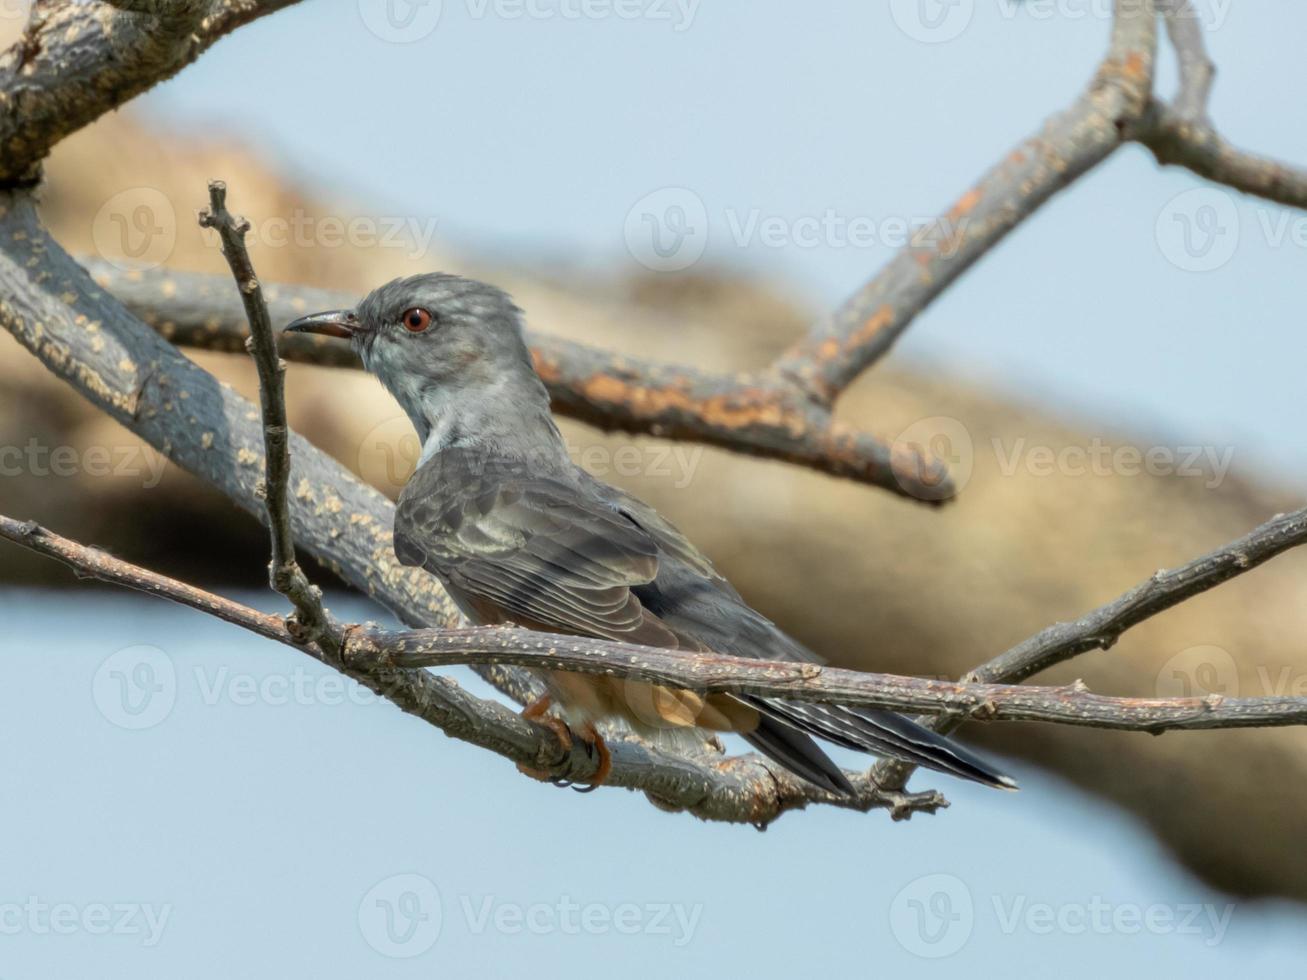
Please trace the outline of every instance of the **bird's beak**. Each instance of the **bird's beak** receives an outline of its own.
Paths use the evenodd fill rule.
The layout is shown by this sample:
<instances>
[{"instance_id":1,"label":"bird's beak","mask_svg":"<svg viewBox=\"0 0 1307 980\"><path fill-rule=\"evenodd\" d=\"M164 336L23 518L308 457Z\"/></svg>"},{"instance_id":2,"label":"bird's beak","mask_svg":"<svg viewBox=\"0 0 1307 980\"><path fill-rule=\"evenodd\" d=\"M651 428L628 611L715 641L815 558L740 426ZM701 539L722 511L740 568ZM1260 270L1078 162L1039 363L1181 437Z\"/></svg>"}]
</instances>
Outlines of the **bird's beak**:
<instances>
[{"instance_id":1,"label":"bird's beak","mask_svg":"<svg viewBox=\"0 0 1307 980\"><path fill-rule=\"evenodd\" d=\"M354 310L336 310L314 314L297 319L284 327L284 332L311 333L347 339L351 339L360 328L360 323Z\"/></svg>"}]
</instances>

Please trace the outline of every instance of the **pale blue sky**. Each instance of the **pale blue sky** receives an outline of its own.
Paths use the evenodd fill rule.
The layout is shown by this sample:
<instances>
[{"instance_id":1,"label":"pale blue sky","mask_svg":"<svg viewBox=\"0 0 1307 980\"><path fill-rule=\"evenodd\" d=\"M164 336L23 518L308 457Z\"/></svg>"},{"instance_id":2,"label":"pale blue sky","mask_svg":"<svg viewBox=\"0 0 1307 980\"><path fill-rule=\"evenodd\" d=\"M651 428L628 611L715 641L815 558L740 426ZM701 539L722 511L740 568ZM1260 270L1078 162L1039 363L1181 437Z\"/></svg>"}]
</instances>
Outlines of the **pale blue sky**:
<instances>
[{"instance_id":1,"label":"pale blue sky","mask_svg":"<svg viewBox=\"0 0 1307 980\"><path fill-rule=\"evenodd\" d=\"M0 978L227 977L696 976L867 975L907 968L922 976L954 976L975 963L1014 976L1126 974L1207 976L1299 970L1307 948L1300 911L1239 904L1213 944L1225 901L1178 872L1125 817L1037 772L1018 771L1025 791L1015 796L948 784L953 809L909 824L822 810L786 818L765 835L663 815L629 793L574 794L532 784L495 757L449 740L383 704L341 704L304 658L197 615L128 597L96 596L71 618L64 598L0 592L9 644L0 708L9 725L11 801L1 818ZM935 213L1083 84L1105 42L1104 0L965 3L972 18L952 40L922 44L899 26L911 3L713 1L671 20L504 18L511 6L447 0L435 30L412 44L385 43L366 28L376 3L307 3L229 38L142 104L160 120L210 130L214 124L267 151L290 173L379 213L438 219L443 240L522 261L637 268L623 237L632 205L659 187L690 189L709 218L706 261L789 282L816 303L835 304L891 254L887 246L737 244L731 225L760 217L862 219L878 231ZM1235 469L1276 457L1303 481L1301 286L1306 250L1278 211L1244 199L1182 199L1179 218L1217 219L1216 252L1176 253L1176 195L1200 185L1187 172L1159 172L1142 150L1127 149L1020 230L914 325L901 350L916 360L934 356L1065 411L1184 442L1236 445ZM1221 66L1213 115L1236 142L1307 163L1302 104L1307 5L1281 0L1238 6L1204 0L1209 42ZM142 731L118 728L104 699L137 661L176 678L167 716ZM79 923L70 935L38 935L25 900L71 905ZM97 936L85 918L97 903L137 905L137 931ZM385 957L384 914L416 911L406 959ZM285 702L279 681L309 684L308 703ZM145 907L164 918L158 942L146 947ZM107 662L115 652L144 643L163 651ZM1203 273L1177 267L1215 254L1224 264ZM585 913L592 927L570 934L566 916ZM534 914L542 935L514 922Z\"/></svg>"},{"instance_id":2,"label":"pale blue sky","mask_svg":"<svg viewBox=\"0 0 1307 980\"><path fill-rule=\"evenodd\" d=\"M623 0L650 15L640 19L503 18L515 0L445 0L435 30L409 45L383 42L364 25L385 0L330 5L309 3L240 32L141 103L169 122L223 127L274 155L287 170L381 214L438 220L440 236L456 244L562 264L635 264L624 244L628 211L650 192L670 186L691 190L705 204L709 235L705 260L787 281L820 305L839 303L892 253L888 247L847 245L836 231L830 245L769 247L760 233L738 240L751 215L779 219L787 227L833 213L841 230L862 219L878 241L893 234L893 223L935 216L1049 113L1070 103L1105 48L1108 0L956 0L967 27L946 43L923 44L900 29L918 2L719 0L693 5L688 25L670 0ZM928 311L910 330L902 353L945 358L973 377L998 379L1054 407L1187 444L1233 445L1236 469L1270 459L1307 479L1307 434L1301 426L1301 273L1307 262L1307 217L1234 195L1171 201L1201 183L1184 170L1160 171L1145 150L1131 146L1039 214ZM1220 66L1212 113L1229 139L1264 153L1307 163L1307 130L1296 94L1307 83L1299 43L1307 28L1307 6L1285 0L1233 6L1228 0L1198 0L1210 48ZM1213 271L1191 272L1172 262L1185 214L1219 217ZM531 0L536 11L578 9L585 0ZM1165 50L1159 71L1163 93L1173 87L1173 60Z\"/></svg>"}]
</instances>

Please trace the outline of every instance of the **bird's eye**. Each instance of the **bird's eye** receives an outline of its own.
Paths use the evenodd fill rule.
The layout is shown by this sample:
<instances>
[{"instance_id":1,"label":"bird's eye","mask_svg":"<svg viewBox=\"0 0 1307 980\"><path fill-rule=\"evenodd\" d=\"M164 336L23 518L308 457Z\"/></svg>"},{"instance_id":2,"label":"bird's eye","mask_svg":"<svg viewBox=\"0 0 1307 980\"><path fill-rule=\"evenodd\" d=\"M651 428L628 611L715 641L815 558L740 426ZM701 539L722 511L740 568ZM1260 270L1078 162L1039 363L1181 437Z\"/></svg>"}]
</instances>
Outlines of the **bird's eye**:
<instances>
[{"instance_id":1,"label":"bird's eye","mask_svg":"<svg viewBox=\"0 0 1307 980\"><path fill-rule=\"evenodd\" d=\"M421 333L428 329L432 321L432 316L426 309L414 307L405 311L401 319L403 326L412 333Z\"/></svg>"}]
</instances>

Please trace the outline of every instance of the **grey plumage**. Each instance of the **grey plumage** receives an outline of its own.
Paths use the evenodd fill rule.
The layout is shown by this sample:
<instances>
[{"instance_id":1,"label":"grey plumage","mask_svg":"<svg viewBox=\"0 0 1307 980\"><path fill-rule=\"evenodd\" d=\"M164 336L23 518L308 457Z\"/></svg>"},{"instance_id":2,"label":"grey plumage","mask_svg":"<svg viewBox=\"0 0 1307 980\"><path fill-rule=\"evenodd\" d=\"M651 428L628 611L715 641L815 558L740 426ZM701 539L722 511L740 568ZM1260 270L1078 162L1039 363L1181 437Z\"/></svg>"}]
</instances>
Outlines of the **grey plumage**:
<instances>
[{"instance_id":1,"label":"grey plumage","mask_svg":"<svg viewBox=\"0 0 1307 980\"><path fill-rule=\"evenodd\" d=\"M288 328L348 335L367 368L383 382L411 418L424 445L419 468L400 496L395 523L395 551L402 563L422 567L438 577L466 615L476 623L508 622L544 630L666 647L780 660L815 660L814 655L749 606L691 543L647 504L590 476L570 461L521 334L520 312L502 290L445 273L398 279L370 293L355 310L305 318ZM888 712L739 696L692 697L630 684L592 695L564 678L553 677L551 687L566 708L576 709L580 690L587 715L618 713L639 730L734 730L784 767L835 793L852 792L846 777L812 738L896 758L994 786L1015 785L980 757L902 717ZM681 713L695 711L692 725Z\"/></svg>"}]
</instances>

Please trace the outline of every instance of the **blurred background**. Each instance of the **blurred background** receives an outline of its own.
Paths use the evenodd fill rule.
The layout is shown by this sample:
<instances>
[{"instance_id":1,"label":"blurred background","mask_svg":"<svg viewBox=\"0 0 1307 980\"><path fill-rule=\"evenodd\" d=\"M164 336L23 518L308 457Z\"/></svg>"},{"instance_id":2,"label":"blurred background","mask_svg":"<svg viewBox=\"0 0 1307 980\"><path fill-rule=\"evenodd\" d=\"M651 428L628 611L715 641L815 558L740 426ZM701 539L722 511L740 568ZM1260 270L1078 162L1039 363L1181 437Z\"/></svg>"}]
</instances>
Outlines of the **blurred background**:
<instances>
[{"instance_id":1,"label":"blurred background","mask_svg":"<svg viewBox=\"0 0 1307 980\"><path fill-rule=\"evenodd\" d=\"M1005 795L936 780L953 807L909 822L824 810L788 815L764 834L660 813L631 793L578 796L528 781L495 756L444 738L295 654L190 612L76 582L63 568L7 546L0 553L1 693L11 804L0 818L0 977L630 975L913 971L942 976L974 962L1015 976L1104 972L1226 974L1234 967L1286 971L1305 954L1307 737L1298 729L1149 736L1017 725L968 728L963 736L1006 758L1024 791ZM210 177L228 181L263 279L363 292L393 276L436 268L474 275L509 288L535 328L646 356L727 369L759 366L885 263L911 227L939 213L1004 153L1077 95L1105 48L1108 0L891 0L887 3L654 0L355 0L303 4L237 32L173 81L60 146L48 165L43 214L65 247L124 267L225 271L216 243L194 225ZM1307 252L1307 216L1205 185L1129 146L1044 209L951 289L839 404L845 421L943 449L963 487L941 510L778 464L565 425L577 461L648 499L699 542L750 600L836 664L953 677L1053 621L1070 618L1301 503L1307 477L1298 286ZM260 527L87 406L6 337L0 337L0 510L270 609ZM1039 679L1123 695L1307 694L1307 556L1291 553ZM1297 125L1307 7L1200 0L1195 6L1219 70L1214 121L1236 145L1307 165L1307 127ZM380 489L395 495L417 459L409 424L373 380L347 371L292 366L287 384L292 424ZM243 357L194 355L244 394L258 389ZM384 620L385 612L338 591L337 614ZM0 7L5 44L21 30L25 9ZM1163 48L1158 87L1172 90L1175 63Z\"/></svg>"}]
</instances>

